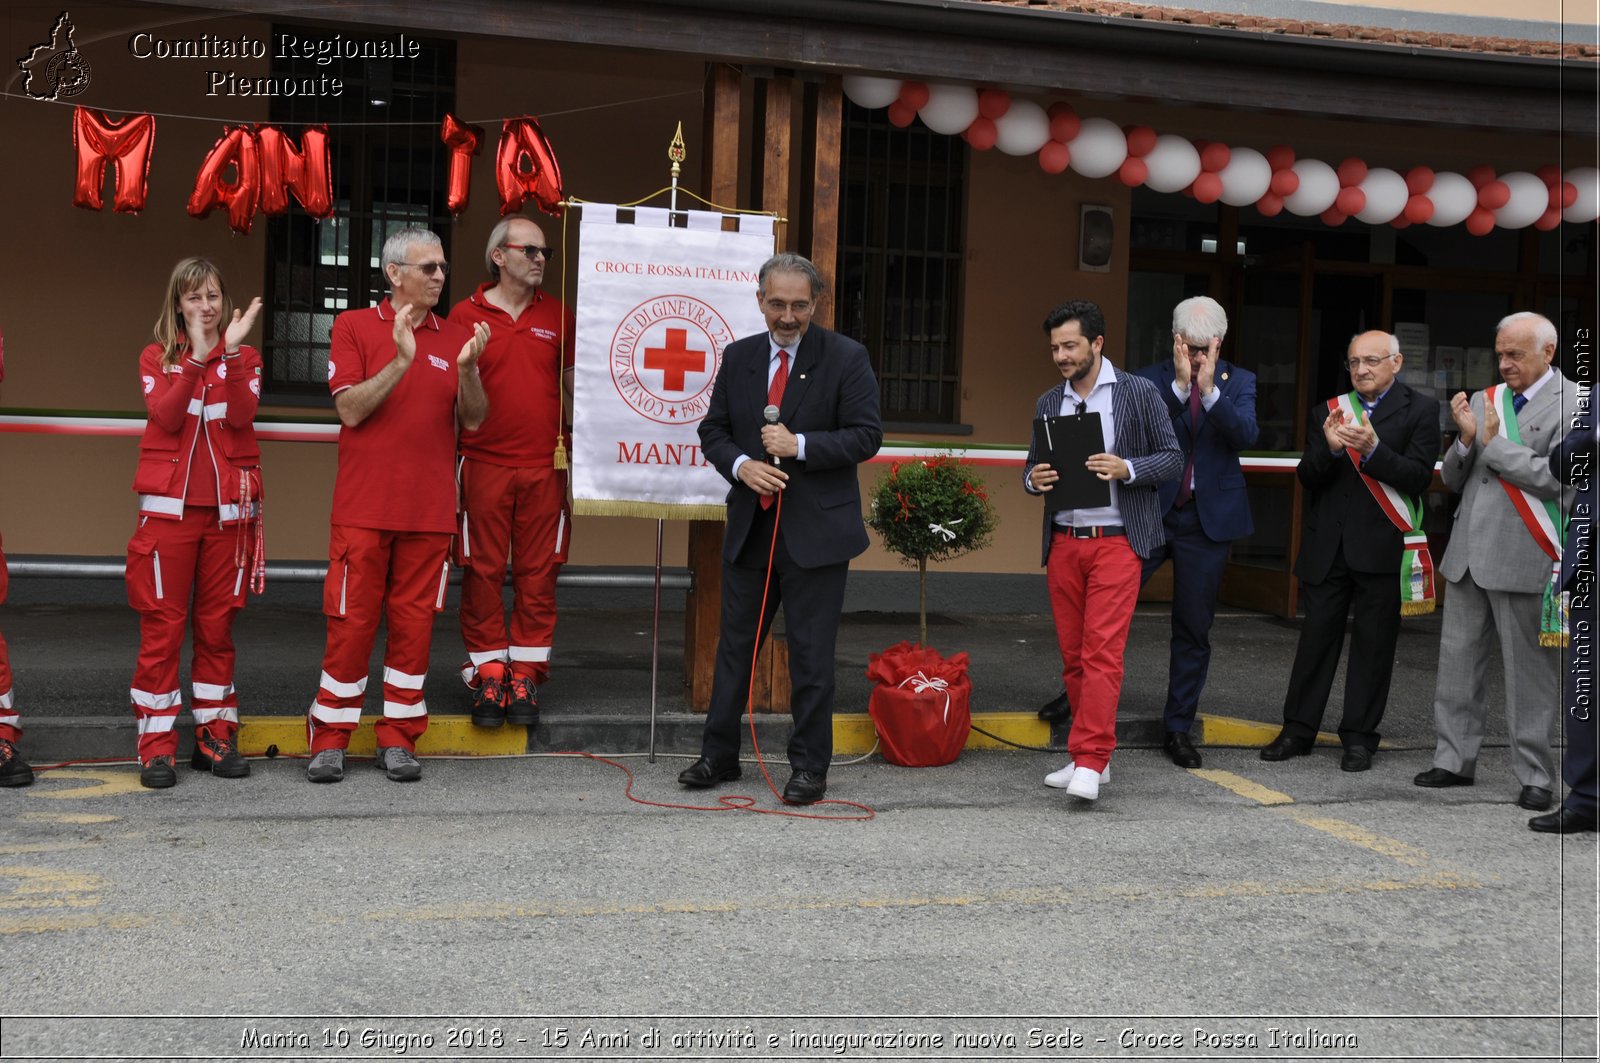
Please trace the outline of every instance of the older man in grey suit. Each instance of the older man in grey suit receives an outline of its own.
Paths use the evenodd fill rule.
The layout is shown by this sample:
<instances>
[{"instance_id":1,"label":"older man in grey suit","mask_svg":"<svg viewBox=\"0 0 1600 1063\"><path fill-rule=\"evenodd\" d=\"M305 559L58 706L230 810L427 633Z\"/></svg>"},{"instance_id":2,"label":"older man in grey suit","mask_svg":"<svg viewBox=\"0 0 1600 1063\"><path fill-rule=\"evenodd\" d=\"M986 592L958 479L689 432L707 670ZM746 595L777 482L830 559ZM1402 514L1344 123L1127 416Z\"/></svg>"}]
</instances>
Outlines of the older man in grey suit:
<instances>
[{"instance_id":1,"label":"older man in grey suit","mask_svg":"<svg viewBox=\"0 0 1600 1063\"><path fill-rule=\"evenodd\" d=\"M1497 633L1505 674L1505 711L1513 752L1513 768L1522 786L1517 804L1541 812L1551 804L1554 770L1550 737L1559 699L1560 653L1540 645L1542 595L1561 551L1550 527L1548 502L1563 506L1563 487L1549 468L1548 455L1562 438L1577 398L1575 386L1551 365L1558 337L1552 322L1537 314L1518 313L1501 320L1494 344L1502 382L1469 400L1460 392L1451 400L1451 413L1461 435L1443 459L1443 481L1461 497L1440 571L1448 581L1434 707L1438 737L1432 768L1415 777L1415 785L1433 788L1472 785L1486 712L1483 678Z\"/></svg>"}]
</instances>

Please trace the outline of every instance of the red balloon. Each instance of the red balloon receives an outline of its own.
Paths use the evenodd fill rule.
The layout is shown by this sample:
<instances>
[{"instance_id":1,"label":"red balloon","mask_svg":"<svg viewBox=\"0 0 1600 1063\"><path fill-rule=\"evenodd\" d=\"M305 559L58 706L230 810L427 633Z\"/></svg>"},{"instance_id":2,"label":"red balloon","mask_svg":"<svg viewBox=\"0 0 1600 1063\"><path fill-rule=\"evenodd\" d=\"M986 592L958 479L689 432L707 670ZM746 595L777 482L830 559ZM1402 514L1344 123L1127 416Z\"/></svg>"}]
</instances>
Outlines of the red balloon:
<instances>
[{"instance_id":1,"label":"red balloon","mask_svg":"<svg viewBox=\"0 0 1600 1063\"><path fill-rule=\"evenodd\" d=\"M1402 214L1409 222L1420 224L1425 223L1431 219L1435 212L1435 205L1427 195L1419 193L1411 196L1404 207Z\"/></svg>"},{"instance_id":2,"label":"red balloon","mask_svg":"<svg viewBox=\"0 0 1600 1063\"><path fill-rule=\"evenodd\" d=\"M1575 184L1563 181L1561 185L1561 205L1564 209L1572 207L1576 203L1578 196L1578 190Z\"/></svg>"},{"instance_id":3,"label":"red balloon","mask_svg":"<svg viewBox=\"0 0 1600 1063\"><path fill-rule=\"evenodd\" d=\"M155 132L155 116L148 114L131 116L121 120L113 120L82 107L74 109L73 139L77 162L73 198L74 205L93 210L101 210L104 170L108 162L114 166L114 212L136 214L145 207L148 191L148 176Z\"/></svg>"},{"instance_id":4,"label":"red balloon","mask_svg":"<svg viewBox=\"0 0 1600 1063\"><path fill-rule=\"evenodd\" d=\"M224 132L202 162L186 210L193 218L204 219L216 206L226 207L230 228L241 234L249 234L259 200L260 169L257 138L243 126L230 129L225 126ZM223 174L230 165L235 169L235 181L224 181Z\"/></svg>"},{"instance_id":5,"label":"red balloon","mask_svg":"<svg viewBox=\"0 0 1600 1063\"><path fill-rule=\"evenodd\" d=\"M1556 185L1562 180L1563 176L1560 167L1554 164L1547 164L1538 168L1534 173L1548 185Z\"/></svg>"},{"instance_id":6,"label":"red balloon","mask_svg":"<svg viewBox=\"0 0 1600 1063\"><path fill-rule=\"evenodd\" d=\"M1040 149L1038 156L1041 167L1047 173L1058 174L1064 171L1070 163L1070 151L1066 145L1058 141L1051 140Z\"/></svg>"},{"instance_id":7,"label":"red balloon","mask_svg":"<svg viewBox=\"0 0 1600 1063\"><path fill-rule=\"evenodd\" d=\"M1281 144L1270 147L1265 154L1271 168L1275 171L1287 170L1291 168L1296 160L1295 153L1291 146Z\"/></svg>"},{"instance_id":8,"label":"red balloon","mask_svg":"<svg viewBox=\"0 0 1600 1063\"><path fill-rule=\"evenodd\" d=\"M1195 199L1201 203L1208 204L1214 203L1221 198L1223 190L1221 178L1215 172L1202 172L1193 183L1194 195Z\"/></svg>"},{"instance_id":9,"label":"red balloon","mask_svg":"<svg viewBox=\"0 0 1600 1063\"><path fill-rule=\"evenodd\" d=\"M913 107L902 99L897 99L888 106L887 116L891 124L899 128L904 128L910 125L915 119L917 115L917 109Z\"/></svg>"},{"instance_id":10,"label":"red balloon","mask_svg":"<svg viewBox=\"0 0 1600 1063\"><path fill-rule=\"evenodd\" d=\"M1465 175L1475 188L1480 189L1486 184L1496 179L1496 173L1492 166L1484 164L1472 168L1466 171Z\"/></svg>"},{"instance_id":11,"label":"red balloon","mask_svg":"<svg viewBox=\"0 0 1600 1063\"><path fill-rule=\"evenodd\" d=\"M1081 128L1081 120L1071 105L1065 102L1059 101L1050 105L1047 111L1049 118L1051 138L1065 145L1077 137Z\"/></svg>"},{"instance_id":12,"label":"red balloon","mask_svg":"<svg viewBox=\"0 0 1600 1063\"><path fill-rule=\"evenodd\" d=\"M269 126L259 129L257 135L260 151L261 178L260 209L265 215L281 214L287 210L289 193L293 193L307 214L317 218L327 218L334 212L326 124L304 131L300 149L296 150L288 137L276 128Z\"/></svg>"},{"instance_id":13,"label":"red balloon","mask_svg":"<svg viewBox=\"0 0 1600 1063\"><path fill-rule=\"evenodd\" d=\"M1408 190L1413 196L1422 195L1430 190L1435 180L1436 174L1431 168L1424 166L1417 166L1406 172L1405 179Z\"/></svg>"},{"instance_id":14,"label":"red balloon","mask_svg":"<svg viewBox=\"0 0 1600 1063\"><path fill-rule=\"evenodd\" d=\"M1540 231L1551 231L1559 227L1562 221L1562 209L1552 206L1543 213L1534 223L1534 227Z\"/></svg>"},{"instance_id":15,"label":"red balloon","mask_svg":"<svg viewBox=\"0 0 1600 1063\"><path fill-rule=\"evenodd\" d=\"M1293 194L1298 190L1300 183L1299 175L1293 169L1282 169L1273 173L1270 183L1270 191L1281 199Z\"/></svg>"},{"instance_id":16,"label":"red balloon","mask_svg":"<svg viewBox=\"0 0 1600 1063\"><path fill-rule=\"evenodd\" d=\"M1220 171L1228 165L1231 160L1231 149L1225 144L1218 142L1214 142L1206 145L1200 152L1203 171L1213 173Z\"/></svg>"},{"instance_id":17,"label":"red balloon","mask_svg":"<svg viewBox=\"0 0 1600 1063\"><path fill-rule=\"evenodd\" d=\"M1478 205L1491 211L1504 207L1510 200L1510 188L1504 181L1494 180L1483 184L1478 191Z\"/></svg>"},{"instance_id":18,"label":"red balloon","mask_svg":"<svg viewBox=\"0 0 1600 1063\"><path fill-rule=\"evenodd\" d=\"M554 216L562 215L564 195L561 174L553 149L535 117L525 116L505 120L497 152L496 181L502 204L501 211L502 216L517 212L530 194L539 210ZM525 159L528 165L526 172L521 168Z\"/></svg>"},{"instance_id":19,"label":"red balloon","mask_svg":"<svg viewBox=\"0 0 1600 1063\"><path fill-rule=\"evenodd\" d=\"M1402 213L1391 220L1390 225L1397 230L1409 228L1412 223Z\"/></svg>"},{"instance_id":20,"label":"red balloon","mask_svg":"<svg viewBox=\"0 0 1600 1063\"><path fill-rule=\"evenodd\" d=\"M1336 207L1330 207L1321 214L1321 219L1325 224L1333 227L1337 227L1343 224L1347 219L1348 215L1342 212Z\"/></svg>"},{"instance_id":21,"label":"red balloon","mask_svg":"<svg viewBox=\"0 0 1600 1063\"><path fill-rule=\"evenodd\" d=\"M1340 190L1335 200L1334 207L1337 211L1347 216L1357 214L1366 207L1366 196L1363 190L1357 187L1347 187Z\"/></svg>"},{"instance_id":22,"label":"red balloon","mask_svg":"<svg viewBox=\"0 0 1600 1063\"><path fill-rule=\"evenodd\" d=\"M1141 158L1149 154L1155 147L1157 140L1157 134L1151 127L1139 125L1131 125L1125 129L1128 155Z\"/></svg>"},{"instance_id":23,"label":"red balloon","mask_svg":"<svg viewBox=\"0 0 1600 1063\"><path fill-rule=\"evenodd\" d=\"M979 115L962 135L975 150L985 151L992 149L997 142L998 132L995 122L989 118Z\"/></svg>"},{"instance_id":24,"label":"red balloon","mask_svg":"<svg viewBox=\"0 0 1600 1063\"><path fill-rule=\"evenodd\" d=\"M1494 228L1494 216L1491 211L1480 206L1473 211L1466 221L1466 228L1469 233L1475 236L1485 236Z\"/></svg>"},{"instance_id":25,"label":"red balloon","mask_svg":"<svg viewBox=\"0 0 1600 1063\"><path fill-rule=\"evenodd\" d=\"M1360 184L1366 177L1368 168L1365 162L1359 158L1354 156L1346 158L1335 168L1341 187L1352 187Z\"/></svg>"},{"instance_id":26,"label":"red balloon","mask_svg":"<svg viewBox=\"0 0 1600 1063\"><path fill-rule=\"evenodd\" d=\"M1189 185L1180 190L1180 194L1187 198L1192 199L1196 198L1194 183L1192 181Z\"/></svg>"},{"instance_id":27,"label":"red balloon","mask_svg":"<svg viewBox=\"0 0 1600 1063\"><path fill-rule=\"evenodd\" d=\"M1148 165L1142 158L1134 157L1128 157L1119 168L1118 175L1119 180L1128 187L1137 187L1143 184L1148 178Z\"/></svg>"},{"instance_id":28,"label":"red balloon","mask_svg":"<svg viewBox=\"0 0 1600 1063\"><path fill-rule=\"evenodd\" d=\"M914 111L918 111L928 103L930 96L930 90L926 83L918 81L907 81L902 84L898 99Z\"/></svg>"},{"instance_id":29,"label":"red balloon","mask_svg":"<svg viewBox=\"0 0 1600 1063\"><path fill-rule=\"evenodd\" d=\"M1003 117L1009 110L1011 103L1010 95L1006 90L996 87L987 87L978 92L979 115L992 121Z\"/></svg>"},{"instance_id":30,"label":"red balloon","mask_svg":"<svg viewBox=\"0 0 1600 1063\"><path fill-rule=\"evenodd\" d=\"M450 161L447 182L447 208L453 216L459 216L466 208L469 202L472 159L480 151L484 133L483 127L461 123L454 114L446 114L441 127L441 141L450 148Z\"/></svg>"},{"instance_id":31,"label":"red balloon","mask_svg":"<svg viewBox=\"0 0 1600 1063\"><path fill-rule=\"evenodd\" d=\"M1256 204L1257 211L1265 217L1274 217L1281 213L1284 208L1283 197L1270 191L1263 194Z\"/></svg>"}]
</instances>

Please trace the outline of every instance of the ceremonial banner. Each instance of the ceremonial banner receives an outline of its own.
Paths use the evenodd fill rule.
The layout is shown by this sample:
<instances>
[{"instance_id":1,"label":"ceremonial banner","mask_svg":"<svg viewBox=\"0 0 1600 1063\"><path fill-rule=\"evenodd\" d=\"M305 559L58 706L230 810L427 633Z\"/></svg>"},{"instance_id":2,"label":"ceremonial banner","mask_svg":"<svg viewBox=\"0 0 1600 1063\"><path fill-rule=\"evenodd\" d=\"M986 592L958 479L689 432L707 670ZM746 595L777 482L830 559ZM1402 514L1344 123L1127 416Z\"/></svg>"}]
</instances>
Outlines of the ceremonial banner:
<instances>
[{"instance_id":1,"label":"ceremonial banner","mask_svg":"<svg viewBox=\"0 0 1600 1063\"><path fill-rule=\"evenodd\" d=\"M740 231L722 232L723 214L690 210L688 228L670 227L665 208L635 208L633 223L620 222L615 205L582 203L577 295L572 478L575 513L685 519L723 519L728 483L702 456L697 429L706 412L723 349L731 340L765 330L756 295L759 267L774 252L773 221L768 216L734 215Z\"/></svg>"}]
</instances>

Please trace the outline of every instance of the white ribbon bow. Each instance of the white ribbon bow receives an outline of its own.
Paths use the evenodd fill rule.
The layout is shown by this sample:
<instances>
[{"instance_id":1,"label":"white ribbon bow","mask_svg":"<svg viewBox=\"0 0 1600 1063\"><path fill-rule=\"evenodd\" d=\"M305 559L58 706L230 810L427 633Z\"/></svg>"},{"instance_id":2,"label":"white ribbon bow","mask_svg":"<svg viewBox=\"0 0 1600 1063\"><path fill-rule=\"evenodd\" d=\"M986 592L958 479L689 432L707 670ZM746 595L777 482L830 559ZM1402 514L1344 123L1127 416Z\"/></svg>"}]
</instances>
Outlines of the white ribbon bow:
<instances>
[{"instance_id":1,"label":"white ribbon bow","mask_svg":"<svg viewBox=\"0 0 1600 1063\"><path fill-rule=\"evenodd\" d=\"M902 688L911 683L913 693L919 694L931 690L945 694L945 702L942 720L947 724L951 700L948 690L949 683L944 678L930 678L920 671L901 682L898 686Z\"/></svg>"},{"instance_id":2,"label":"white ribbon bow","mask_svg":"<svg viewBox=\"0 0 1600 1063\"><path fill-rule=\"evenodd\" d=\"M929 529L933 534L942 536L946 542L952 542L956 537L956 532L950 528L938 523L929 524ZM963 519L956 519L949 522L952 526L963 522Z\"/></svg>"}]
</instances>

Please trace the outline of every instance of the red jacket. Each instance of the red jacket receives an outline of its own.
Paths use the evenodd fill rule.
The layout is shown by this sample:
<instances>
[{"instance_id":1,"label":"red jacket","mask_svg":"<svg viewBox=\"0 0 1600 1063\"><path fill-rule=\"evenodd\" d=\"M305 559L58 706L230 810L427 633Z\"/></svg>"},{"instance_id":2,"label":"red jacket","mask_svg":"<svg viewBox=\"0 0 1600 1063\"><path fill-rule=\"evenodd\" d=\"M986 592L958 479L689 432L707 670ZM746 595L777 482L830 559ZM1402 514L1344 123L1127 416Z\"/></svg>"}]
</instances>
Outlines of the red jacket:
<instances>
[{"instance_id":1,"label":"red jacket","mask_svg":"<svg viewBox=\"0 0 1600 1063\"><path fill-rule=\"evenodd\" d=\"M260 450L252 425L259 403L262 361L256 349L243 345L237 354L215 357L201 367L185 355L171 368L161 365L162 347L152 343L141 353L140 368L148 419L140 444L140 455L133 488L139 494L141 514L172 519L182 518L186 500L191 497L190 476L195 471L215 475L220 524L235 523L258 516L261 495ZM195 461L201 446L208 447L213 460Z\"/></svg>"}]
</instances>

